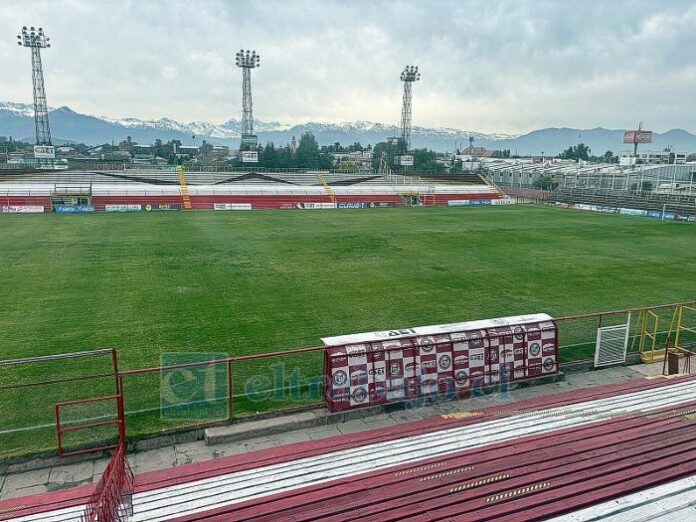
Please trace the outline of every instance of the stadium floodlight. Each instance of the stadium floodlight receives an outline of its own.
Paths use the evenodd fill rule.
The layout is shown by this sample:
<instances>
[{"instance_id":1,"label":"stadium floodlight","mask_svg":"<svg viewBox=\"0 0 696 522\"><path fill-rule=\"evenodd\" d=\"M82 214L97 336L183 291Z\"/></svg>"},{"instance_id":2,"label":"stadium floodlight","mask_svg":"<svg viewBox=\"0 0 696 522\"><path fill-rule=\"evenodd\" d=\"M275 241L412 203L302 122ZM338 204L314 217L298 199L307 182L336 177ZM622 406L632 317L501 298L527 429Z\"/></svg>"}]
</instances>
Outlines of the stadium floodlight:
<instances>
[{"instance_id":1,"label":"stadium floodlight","mask_svg":"<svg viewBox=\"0 0 696 522\"><path fill-rule=\"evenodd\" d=\"M401 138L406 145L407 149L410 148L410 139L412 112L412 83L420 80L420 73L417 66L407 65L401 73L400 78L404 85L402 103L401 126Z\"/></svg>"},{"instance_id":2,"label":"stadium floodlight","mask_svg":"<svg viewBox=\"0 0 696 522\"><path fill-rule=\"evenodd\" d=\"M18 45L30 48L32 55L32 68L36 139L36 145L52 145L51 133L49 123L40 50L43 48L51 48L50 38L46 37L42 28L35 29L32 25L29 29L24 25L21 32L17 37L18 41Z\"/></svg>"},{"instance_id":3,"label":"stadium floodlight","mask_svg":"<svg viewBox=\"0 0 696 522\"><path fill-rule=\"evenodd\" d=\"M236 55L236 65L243 69L243 80L242 84L243 96L242 134L253 135L253 108L251 86L251 70L260 66L260 56L253 50L247 50L241 49Z\"/></svg>"}]
</instances>

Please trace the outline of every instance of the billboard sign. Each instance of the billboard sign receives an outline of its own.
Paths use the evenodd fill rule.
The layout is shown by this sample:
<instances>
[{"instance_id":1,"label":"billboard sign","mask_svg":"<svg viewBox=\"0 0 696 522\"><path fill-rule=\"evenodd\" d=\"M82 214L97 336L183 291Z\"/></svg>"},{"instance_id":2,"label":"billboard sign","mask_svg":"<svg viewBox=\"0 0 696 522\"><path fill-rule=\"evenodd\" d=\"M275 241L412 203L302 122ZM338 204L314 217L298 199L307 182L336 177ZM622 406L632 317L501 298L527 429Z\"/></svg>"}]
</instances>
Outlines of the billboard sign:
<instances>
[{"instance_id":1,"label":"billboard sign","mask_svg":"<svg viewBox=\"0 0 696 522\"><path fill-rule=\"evenodd\" d=\"M243 134L241 140L241 149L244 150L252 149L256 149L258 145L258 139L257 135L251 134Z\"/></svg>"},{"instance_id":2,"label":"billboard sign","mask_svg":"<svg viewBox=\"0 0 696 522\"><path fill-rule=\"evenodd\" d=\"M55 159L55 150L54 146L42 145L34 145L34 157L38 159Z\"/></svg>"},{"instance_id":3,"label":"billboard sign","mask_svg":"<svg viewBox=\"0 0 696 522\"><path fill-rule=\"evenodd\" d=\"M256 151L242 151L241 154L241 161L244 163L258 163L258 152Z\"/></svg>"},{"instance_id":4,"label":"billboard sign","mask_svg":"<svg viewBox=\"0 0 696 522\"><path fill-rule=\"evenodd\" d=\"M624 135L623 144L647 144L652 143L652 131L637 130L635 131L625 131Z\"/></svg>"},{"instance_id":5,"label":"billboard sign","mask_svg":"<svg viewBox=\"0 0 696 522\"><path fill-rule=\"evenodd\" d=\"M413 166L414 164L414 157L411 155L402 155L400 158L400 162L401 166Z\"/></svg>"}]
</instances>

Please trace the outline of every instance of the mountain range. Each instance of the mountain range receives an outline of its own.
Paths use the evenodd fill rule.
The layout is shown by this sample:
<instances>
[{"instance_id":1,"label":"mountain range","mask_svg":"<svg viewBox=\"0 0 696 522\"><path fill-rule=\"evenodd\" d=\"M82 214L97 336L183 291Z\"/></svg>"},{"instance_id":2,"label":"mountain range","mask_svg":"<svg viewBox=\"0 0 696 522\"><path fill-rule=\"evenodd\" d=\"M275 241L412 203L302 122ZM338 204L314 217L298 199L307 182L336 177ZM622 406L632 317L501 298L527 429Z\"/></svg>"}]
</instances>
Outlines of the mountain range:
<instances>
[{"instance_id":1,"label":"mountain range","mask_svg":"<svg viewBox=\"0 0 696 522\"><path fill-rule=\"evenodd\" d=\"M151 144L158 138L164 141L178 139L184 144L192 144L194 134L198 145L204 140L216 145L238 146L241 135L242 120L231 119L220 125L201 121L182 123L172 119L144 120L130 117L118 119L82 114L64 106L56 109L50 109L49 118L54 144L81 142L92 145L122 141L127 135L140 144ZM544 128L521 135L491 134L448 128L428 128L413 126L411 136L412 148L426 147L440 152L453 151L456 145L463 147L468 146L470 136L474 138L474 145L492 149L510 149L513 154L539 154L554 155L581 141L589 146L594 154L599 155L610 149L616 153L632 147L622 143L624 129L604 129ZM345 145L359 142L364 145L377 143L399 134L399 128L395 125L362 121L331 123L311 122L293 125L255 120L254 124L260 143L272 142L278 145L288 144L294 135L298 138L305 132L312 132L321 146L340 142ZM33 105L11 102L0 102L0 136L11 136L15 139L34 142ZM672 146L677 151L690 153L696 151L696 135L680 129L673 129L666 132L653 134L653 143L640 148L659 150Z\"/></svg>"}]
</instances>

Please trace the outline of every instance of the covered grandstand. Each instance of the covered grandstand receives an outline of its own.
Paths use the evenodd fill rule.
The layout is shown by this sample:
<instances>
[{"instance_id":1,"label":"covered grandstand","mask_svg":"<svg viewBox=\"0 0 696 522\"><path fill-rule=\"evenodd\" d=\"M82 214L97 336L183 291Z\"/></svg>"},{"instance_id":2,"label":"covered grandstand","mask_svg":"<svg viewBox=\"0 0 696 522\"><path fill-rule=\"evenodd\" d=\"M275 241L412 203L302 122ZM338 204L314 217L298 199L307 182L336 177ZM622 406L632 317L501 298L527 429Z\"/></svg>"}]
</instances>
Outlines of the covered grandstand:
<instances>
[{"instance_id":1,"label":"covered grandstand","mask_svg":"<svg viewBox=\"0 0 696 522\"><path fill-rule=\"evenodd\" d=\"M99 211L125 206L169 205L195 209L213 209L217 205L243 205L252 209L313 208L339 207L351 204L394 206L409 205L447 205L451 202L490 201L505 199L496 187L477 175L446 178L320 171L266 172L253 170L180 172L170 168L157 169L34 172L26 174L0 175L0 204L10 206L43 206L47 211L58 205L88 205Z\"/></svg>"}]
</instances>

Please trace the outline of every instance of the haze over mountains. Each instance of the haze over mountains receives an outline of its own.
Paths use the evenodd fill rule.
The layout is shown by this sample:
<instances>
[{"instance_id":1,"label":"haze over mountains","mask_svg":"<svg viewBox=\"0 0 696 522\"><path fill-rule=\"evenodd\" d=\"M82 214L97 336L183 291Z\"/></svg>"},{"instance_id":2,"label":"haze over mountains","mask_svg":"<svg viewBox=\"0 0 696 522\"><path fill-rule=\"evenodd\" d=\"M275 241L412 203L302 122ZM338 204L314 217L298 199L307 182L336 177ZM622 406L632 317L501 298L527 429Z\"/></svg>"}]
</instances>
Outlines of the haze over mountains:
<instances>
[{"instance_id":1,"label":"haze over mountains","mask_svg":"<svg viewBox=\"0 0 696 522\"><path fill-rule=\"evenodd\" d=\"M196 135L196 143L200 144L204 139L215 145L227 145L233 148L238 147L241 130L241 120L231 119L221 125L202 121L182 123L172 119L142 120L135 118L117 119L80 114L66 107L51 110L49 117L54 143L82 142L93 145L104 143L119 142L129 136L138 143L148 144L159 138L165 141L178 138L183 144L192 144L192 136ZM622 143L623 130L558 128L539 129L522 135L490 134L447 128L426 128L414 126L411 135L412 146L416 148L426 147L440 152L453 151L456 143L461 147L468 146L469 136L475 137L474 145L492 149L510 149L512 153L539 155L543 150L546 155L556 155L580 140L589 146L594 154L600 155L609 150L618 153L631 147ZM255 120L255 127L260 143L272 142L282 146L308 130L315 135L321 146L339 142L343 145L359 142L364 145L377 143L400 133L396 125L361 121L330 123L308 123L293 125ZM0 135L33 142L34 138L33 105L10 102L0 102ZM677 152L696 152L696 135L680 129L673 129L664 133L655 133L653 143L645 148L659 150L672 145Z\"/></svg>"}]
</instances>

